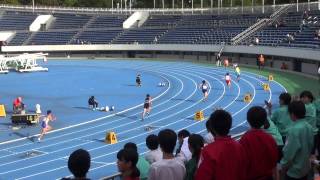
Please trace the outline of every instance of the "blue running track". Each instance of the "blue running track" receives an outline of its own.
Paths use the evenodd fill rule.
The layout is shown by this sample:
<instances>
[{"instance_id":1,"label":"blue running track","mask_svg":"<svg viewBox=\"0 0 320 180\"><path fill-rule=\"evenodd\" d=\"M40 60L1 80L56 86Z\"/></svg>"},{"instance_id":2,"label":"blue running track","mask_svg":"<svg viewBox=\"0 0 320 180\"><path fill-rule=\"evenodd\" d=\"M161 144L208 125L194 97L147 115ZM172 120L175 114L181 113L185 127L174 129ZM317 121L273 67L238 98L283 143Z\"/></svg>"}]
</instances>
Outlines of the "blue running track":
<instances>
[{"instance_id":1,"label":"blue running track","mask_svg":"<svg viewBox=\"0 0 320 180\"><path fill-rule=\"evenodd\" d=\"M158 133L160 129L169 128L178 131L186 128L189 132L205 134L205 121L194 121L193 118L196 111L203 110L206 118L217 108L224 108L232 114L233 122L231 134L235 135L248 129L245 118L247 110L252 106L257 105L264 106L264 100L271 100L277 103L279 94L286 90L282 85L274 81L270 82L270 91L263 91L261 84L268 81L259 75L242 71L240 83L234 81L236 78L233 70L180 62L131 61L123 60L67 60L63 61L55 60L42 65L49 68L49 72L29 73L22 74L13 72L5 75L0 75L0 104L5 104L7 109L7 117L0 120L0 180L19 179L57 179L70 175L67 166L68 155L79 147L90 151L92 161L88 178L97 179L117 172L116 163L116 153L128 142L135 142L141 155L146 152L145 139L149 134ZM58 120L51 122L54 130L44 136L43 142L37 143L37 137L40 131L40 126L22 126L18 129L14 129L10 122L12 102L18 96L22 96L29 112L34 111L35 104L40 103L43 114L48 108L52 110ZM110 112L93 111L88 108L87 100L90 95L95 95L99 102L99 106L114 105L116 111ZM144 97L148 92L153 98L153 107L150 115L141 121ZM208 101L202 102L202 93L198 86L203 79L209 82L210 88ZM117 135L118 143L112 145L104 143L105 136L108 131L114 131ZM233 79L231 89L227 87L224 78L226 72L231 73ZM142 87L135 87L135 77L139 72L142 76ZM244 93L250 93L254 96L250 103L243 103ZM158 87L158 82L166 82L166 86ZM145 131L146 126L155 127L150 131Z\"/></svg>"}]
</instances>

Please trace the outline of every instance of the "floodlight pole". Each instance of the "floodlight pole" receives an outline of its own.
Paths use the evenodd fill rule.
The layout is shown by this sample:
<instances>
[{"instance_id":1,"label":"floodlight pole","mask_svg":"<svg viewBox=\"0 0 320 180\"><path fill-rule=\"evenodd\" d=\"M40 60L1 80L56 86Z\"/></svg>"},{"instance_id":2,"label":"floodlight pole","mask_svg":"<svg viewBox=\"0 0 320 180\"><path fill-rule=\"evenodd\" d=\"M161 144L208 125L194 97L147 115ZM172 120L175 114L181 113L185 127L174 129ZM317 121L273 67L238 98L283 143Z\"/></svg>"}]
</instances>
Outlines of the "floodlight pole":
<instances>
[{"instance_id":1,"label":"floodlight pole","mask_svg":"<svg viewBox=\"0 0 320 180\"><path fill-rule=\"evenodd\" d=\"M252 14L254 11L254 0L252 0Z\"/></svg>"},{"instance_id":2,"label":"floodlight pole","mask_svg":"<svg viewBox=\"0 0 320 180\"><path fill-rule=\"evenodd\" d=\"M184 6L184 0L181 1L182 8L182 12L183 12Z\"/></svg>"},{"instance_id":3,"label":"floodlight pole","mask_svg":"<svg viewBox=\"0 0 320 180\"><path fill-rule=\"evenodd\" d=\"M212 10L213 6L213 0L211 0L211 6L210 6Z\"/></svg>"},{"instance_id":4,"label":"floodlight pole","mask_svg":"<svg viewBox=\"0 0 320 180\"><path fill-rule=\"evenodd\" d=\"M154 10L156 6L155 3L156 3L155 0L154 1Z\"/></svg>"},{"instance_id":5,"label":"floodlight pole","mask_svg":"<svg viewBox=\"0 0 320 180\"><path fill-rule=\"evenodd\" d=\"M130 5L129 3L130 13L131 13L132 4L132 0L129 1Z\"/></svg>"},{"instance_id":6,"label":"floodlight pole","mask_svg":"<svg viewBox=\"0 0 320 180\"><path fill-rule=\"evenodd\" d=\"M297 0L296 9L298 13L299 10L299 0Z\"/></svg>"},{"instance_id":7,"label":"floodlight pole","mask_svg":"<svg viewBox=\"0 0 320 180\"><path fill-rule=\"evenodd\" d=\"M262 0L262 12L264 15L264 9L265 11L264 6L264 2L265 4L264 0Z\"/></svg>"},{"instance_id":8,"label":"floodlight pole","mask_svg":"<svg viewBox=\"0 0 320 180\"><path fill-rule=\"evenodd\" d=\"M172 0L172 7L174 10L174 0Z\"/></svg>"},{"instance_id":9,"label":"floodlight pole","mask_svg":"<svg viewBox=\"0 0 320 180\"><path fill-rule=\"evenodd\" d=\"M194 2L193 0L192 1L192 14L193 14Z\"/></svg>"},{"instance_id":10,"label":"floodlight pole","mask_svg":"<svg viewBox=\"0 0 320 180\"><path fill-rule=\"evenodd\" d=\"M33 14L35 9L35 4L34 0L32 0L32 4Z\"/></svg>"}]
</instances>

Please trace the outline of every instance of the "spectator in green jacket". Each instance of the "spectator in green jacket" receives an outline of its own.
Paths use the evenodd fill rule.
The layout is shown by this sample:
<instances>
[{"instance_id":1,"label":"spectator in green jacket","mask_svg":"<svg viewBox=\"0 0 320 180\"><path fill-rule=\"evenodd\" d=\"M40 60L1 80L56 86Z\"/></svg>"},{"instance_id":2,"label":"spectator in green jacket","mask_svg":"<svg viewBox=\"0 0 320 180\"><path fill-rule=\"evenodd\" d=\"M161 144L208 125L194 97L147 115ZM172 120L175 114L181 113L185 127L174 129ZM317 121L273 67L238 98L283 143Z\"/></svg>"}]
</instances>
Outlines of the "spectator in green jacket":
<instances>
[{"instance_id":1,"label":"spectator in green jacket","mask_svg":"<svg viewBox=\"0 0 320 180\"><path fill-rule=\"evenodd\" d=\"M310 170L310 159L311 153L313 146L313 137L314 137L312 128L310 124L305 120L306 109L302 101L292 101L288 107L288 111L293 122L291 128L289 129L285 145L283 149L283 157L280 163L282 168L282 172L285 173L286 180L291 180L295 179L300 180L307 180L308 174Z\"/></svg>"},{"instance_id":2,"label":"spectator in green jacket","mask_svg":"<svg viewBox=\"0 0 320 180\"><path fill-rule=\"evenodd\" d=\"M198 163L200 158L201 152L201 150L204 145L204 140L202 136L197 134L193 134L189 136L188 141L189 149L192 154L192 156L191 160L188 161L185 166L186 168L186 173L185 180L193 180L195 175L196 169L197 171Z\"/></svg>"},{"instance_id":3,"label":"spectator in green jacket","mask_svg":"<svg viewBox=\"0 0 320 180\"><path fill-rule=\"evenodd\" d=\"M270 120L275 124L278 129L280 134L281 134L283 141L284 142L285 142L285 138L287 135L289 129L292 124L292 122L288 112L288 105L291 101L291 96L289 93L283 92L285 93L281 93L279 97L279 101L280 107L278 108L273 112L271 112L272 106L271 102L267 104L268 110L269 110L269 114L271 114Z\"/></svg>"}]
</instances>

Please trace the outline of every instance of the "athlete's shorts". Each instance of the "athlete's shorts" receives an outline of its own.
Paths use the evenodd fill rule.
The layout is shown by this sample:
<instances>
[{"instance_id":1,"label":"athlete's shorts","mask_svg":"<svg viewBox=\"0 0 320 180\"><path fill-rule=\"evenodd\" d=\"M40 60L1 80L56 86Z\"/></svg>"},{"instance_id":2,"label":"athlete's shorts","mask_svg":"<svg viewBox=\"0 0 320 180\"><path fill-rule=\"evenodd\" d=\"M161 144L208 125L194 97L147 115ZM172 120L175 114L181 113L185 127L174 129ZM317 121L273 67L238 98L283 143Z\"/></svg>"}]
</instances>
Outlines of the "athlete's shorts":
<instances>
[{"instance_id":1,"label":"athlete's shorts","mask_svg":"<svg viewBox=\"0 0 320 180\"><path fill-rule=\"evenodd\" d=\"M202 92L204 95L207 91L207 89L203 89Z\"/></svg>"},{"instance_id":2,"label":"athlete's shorts","mask_svg":"<svg viewBox=\"0 0 320 180\"><path fill-rule=\"evenodd\" d=\"M145 103L144 105L144 109L147 109L151 106L149 104Z\"/></svg>"},{"instance_id":3,"label":"athlete's shorts","mask_svg":"<svg viewBox=\"0 0 320 180\"><path fill-rule=\"evenodd\" d=\"M229 85L231 84L231 81L230 80L226 80L226 84Z\"/></svg>"}]
</instances>

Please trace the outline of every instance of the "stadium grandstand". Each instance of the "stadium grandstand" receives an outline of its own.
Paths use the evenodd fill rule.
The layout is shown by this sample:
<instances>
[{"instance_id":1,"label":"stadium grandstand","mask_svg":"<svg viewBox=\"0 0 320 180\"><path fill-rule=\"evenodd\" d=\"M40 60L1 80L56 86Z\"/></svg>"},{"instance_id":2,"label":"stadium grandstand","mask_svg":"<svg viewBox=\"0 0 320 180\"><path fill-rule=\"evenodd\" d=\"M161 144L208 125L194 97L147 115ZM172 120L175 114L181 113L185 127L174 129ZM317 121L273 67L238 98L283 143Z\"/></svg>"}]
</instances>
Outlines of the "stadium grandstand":
<instances>
[{"instance_id":1,"label":"stadium grandstand","mask_svg":"<svg viewBox=\"0 0 320 180\"><path fill-rule=\"evenodd\" d=\"M230 147L243 154L253 164L230 163L245 173L232 171L240 180L263 179L269 180L300 179L306 180L319 178L320 166L320 66L320 1L283 4L264 4L264 0L259 5L233 1L191 0L178 2L161 0L148 1L146 9L141 1L129 0L112 0L98 7L67 7L54 1L48 6L38 4L18 5L0 4L0 78L4 82L0 87L0 119L4 119L0 127L0 179L70 179L78 177L92 179L131 179L170 180L218 178L219 172L204 171L213 162L209 162L212 144L225 151L233 152L219 144L219 138L230 138ZM161 154L160 165L174 169L169 173L159 173L146 156L155 151L151 146L153 134L158 135L155 140ZM310 122L291 129L275 120L275 112L295 121L306 118ZM226 161L217 158L222 165L231 158L241 162L245 157L222 155ZM173 140L175 153L164 150ZM293 102L284 103L284 98L290 92ZM184 162L182 178L177 161ZM296 152L288 152L289 144L291 149L298 148L298 143L303 143ZM192 133L202 134L206 146L199 142L202 138ZM213 133L217 141L207 141ZM289 143L287 138L297 136L296 140ZM23 72L46 71L41 73L22 74ZM299 109L300 102L305 103L303 110ZM201 147L207 158L200 156ZM164 163L161 156L172 161ZM219 124L218 119L231 125ZM229 169L221 169L225 176ZM247 143L257 143L246 148ZM298 114L304 110L303 118ZM258 156L262 151L266 157ZM252 154L252 147L258 148ZM249 165L254 172L248 172ZM190 135L182 130L190 130ZM144 160L148 165L140 165ZM260 160L261 166L254 163ZM28 124L20 125L23 120ZM305 131L300 134L303 125ZM36 105L36 111L31 110ZM270 141L269 136L275 138Z\"/></svg>"}]
</instances>

